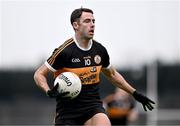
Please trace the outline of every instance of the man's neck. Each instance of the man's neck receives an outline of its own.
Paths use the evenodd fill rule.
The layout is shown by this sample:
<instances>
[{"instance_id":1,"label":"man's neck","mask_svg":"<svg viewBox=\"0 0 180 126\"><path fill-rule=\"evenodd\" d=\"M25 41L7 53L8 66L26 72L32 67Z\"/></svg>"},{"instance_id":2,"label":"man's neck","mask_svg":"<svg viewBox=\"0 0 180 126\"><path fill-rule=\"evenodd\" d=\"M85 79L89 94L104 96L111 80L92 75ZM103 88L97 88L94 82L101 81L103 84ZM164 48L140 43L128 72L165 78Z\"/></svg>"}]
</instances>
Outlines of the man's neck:
<instances>
[{"instance_id":1,"label":"man's neck","mask_svg":"<svg viewBox=\"0 0 180 126\"><path fill-rule=\"evenodd\" d=\"M79 46L85 49L89 48L89 47L91 40L92 39L88 39L82 38L76 34L75 33L75 38Z\"/></svg>"}]
</instances>

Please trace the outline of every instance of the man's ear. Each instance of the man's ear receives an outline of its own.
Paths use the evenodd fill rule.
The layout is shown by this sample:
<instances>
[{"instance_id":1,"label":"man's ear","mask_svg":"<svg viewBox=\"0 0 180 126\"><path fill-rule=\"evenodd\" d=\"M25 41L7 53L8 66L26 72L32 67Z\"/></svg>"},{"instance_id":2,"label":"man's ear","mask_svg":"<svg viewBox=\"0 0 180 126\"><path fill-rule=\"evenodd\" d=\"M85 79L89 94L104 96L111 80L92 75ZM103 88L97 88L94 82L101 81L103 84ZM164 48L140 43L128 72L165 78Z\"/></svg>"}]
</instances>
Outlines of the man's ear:
<instances>
[{"instance_id":1,"label":"man's ear","mask_svg":"<svg viewBox=\"0 0 180 126\"><path fill-rule=\"evenodd\" d=\"M78 22L73 22L73 27L76 31L77 30L79 25L78 26Z\"/></svg>"}]
</instances>

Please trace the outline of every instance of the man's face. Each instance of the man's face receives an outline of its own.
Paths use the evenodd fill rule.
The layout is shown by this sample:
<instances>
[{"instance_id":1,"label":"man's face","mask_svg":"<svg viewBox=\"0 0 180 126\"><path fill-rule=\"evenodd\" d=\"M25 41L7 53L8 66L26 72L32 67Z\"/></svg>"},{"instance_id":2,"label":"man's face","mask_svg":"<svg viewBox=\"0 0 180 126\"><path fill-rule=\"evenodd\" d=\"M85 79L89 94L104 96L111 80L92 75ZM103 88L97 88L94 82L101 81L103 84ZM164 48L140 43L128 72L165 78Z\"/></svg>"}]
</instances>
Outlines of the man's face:
<instances>
[{"instance_id":1,"label":"man's face","mask_svg":"<svg viewBox=\"0 0 180 126\"><path fill-rule=\"evenodd\" d=\"M78 22L77 23L77 29L76 33L77 31L81 37L87 39L92 39L94 35L95 24L95 20L93 14L88 12L83 12Z\"/></svg>"}]
</instances>

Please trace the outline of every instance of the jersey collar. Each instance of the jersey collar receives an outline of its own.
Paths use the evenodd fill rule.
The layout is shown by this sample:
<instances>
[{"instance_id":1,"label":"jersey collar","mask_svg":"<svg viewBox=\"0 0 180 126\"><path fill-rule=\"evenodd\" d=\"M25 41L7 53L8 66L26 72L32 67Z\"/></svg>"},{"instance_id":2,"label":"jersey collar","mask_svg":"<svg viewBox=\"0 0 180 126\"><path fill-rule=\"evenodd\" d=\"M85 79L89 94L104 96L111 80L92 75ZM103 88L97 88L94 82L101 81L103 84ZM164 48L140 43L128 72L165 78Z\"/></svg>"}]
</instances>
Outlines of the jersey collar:
<instances>
[{"instance_id":1,"label":"jersey collar","mask_svg":"<svg viewBox=\"0 0 180 126\"><path fill-rule=\"evenodd\" d=\"M80 46L77 41L75 37L73 37L74 40L78 48L79 48L84 51L89 51L91 48L93 43L92 40L92 38L89 43L88 48L86 48L80 47Z\"/></svg>"}]
</instances>

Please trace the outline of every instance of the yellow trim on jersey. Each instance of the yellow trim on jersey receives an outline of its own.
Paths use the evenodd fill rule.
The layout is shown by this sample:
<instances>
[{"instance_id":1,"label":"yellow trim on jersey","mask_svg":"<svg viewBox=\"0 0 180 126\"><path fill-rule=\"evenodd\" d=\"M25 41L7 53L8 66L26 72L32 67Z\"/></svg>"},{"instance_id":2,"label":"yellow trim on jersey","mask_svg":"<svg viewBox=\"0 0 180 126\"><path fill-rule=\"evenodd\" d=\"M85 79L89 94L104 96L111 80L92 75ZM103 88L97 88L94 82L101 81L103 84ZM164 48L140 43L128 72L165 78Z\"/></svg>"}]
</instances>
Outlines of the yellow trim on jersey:
<instances>
[{"instance_id":1,"label":"yellow trim on jersey","mask_svg":"<svg viewBox=\"0 0 180 126\"><path fill-rule=\"evenodd\" d=\"M69 39L62 44L54 53L54 55L53 53L51 57L48 61L48 62L51 66L53 64L58 54L62 51L68 46L72 43L74 42L73 38L71 38Z\"/></svg>"},{"instance_id":2,"label":"yellow trim on jersey","mask_svg":"<svg viewBox=\"0 0 180 126\"><path fill-rule=\"evenodd\" d=\"M91 67L76 68L66 68L60 69L54 73L54 77L56 77L63 72L72 72L78 75L80 79L82 84L85 85L93 84L97 83L101 82L100 81L99 77L102 66L89 66Z\"/></svg>"}]
</instances>

